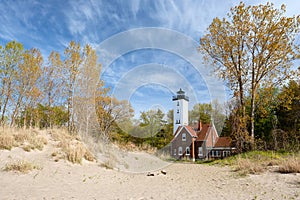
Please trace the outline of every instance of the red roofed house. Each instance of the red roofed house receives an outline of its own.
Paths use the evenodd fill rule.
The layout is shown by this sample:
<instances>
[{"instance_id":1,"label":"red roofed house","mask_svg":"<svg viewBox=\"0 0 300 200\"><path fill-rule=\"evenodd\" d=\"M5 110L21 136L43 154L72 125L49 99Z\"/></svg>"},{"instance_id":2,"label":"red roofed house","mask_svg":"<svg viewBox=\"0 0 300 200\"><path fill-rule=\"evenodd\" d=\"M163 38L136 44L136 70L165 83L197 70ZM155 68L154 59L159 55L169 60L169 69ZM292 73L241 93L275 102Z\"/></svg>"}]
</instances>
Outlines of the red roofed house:
<instances>
[{"instance_id":1,"label":"red roofed house","mask_svg":"<svg viewBox=\"0 0 300 200\"><path fill-rule=\"evenodd\" d=\"M190 159L194 161L196 159L219 158L222 158L230 155L233 149L230 137L219 137L215 127L213 124L202 124L201 122L197 123L197 126L193 128L188 125L188 104L189 98L185 94L185 92L180 89L177 93L177 96L173 96L174 106L174 137L170 145L170 152L171 156L177 159Z\"/></svg>"}]
</instances>

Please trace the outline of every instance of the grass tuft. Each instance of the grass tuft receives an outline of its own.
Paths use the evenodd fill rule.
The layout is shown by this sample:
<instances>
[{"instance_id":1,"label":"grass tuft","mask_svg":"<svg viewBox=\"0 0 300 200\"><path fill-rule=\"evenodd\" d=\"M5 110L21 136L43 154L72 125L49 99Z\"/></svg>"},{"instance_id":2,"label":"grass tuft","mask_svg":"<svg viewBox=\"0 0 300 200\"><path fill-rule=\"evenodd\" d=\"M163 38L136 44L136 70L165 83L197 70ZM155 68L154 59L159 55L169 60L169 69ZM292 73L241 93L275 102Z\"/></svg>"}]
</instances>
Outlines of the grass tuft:
<instances>
[{"instance_id":1,"label":"grass tuft","mask_svg":"<svg viewBox=\"0 0 300 200\"><path fill-rule=\"evenodd\" d=\"M24 160L19 160L6 164L6 165L4 169L4 171L18 171L24 173L26 173L34 169L41 169L40 167L28 161Z\"/></svg>"},{"instance_id":2,"label":"grass tuft","mask_svg":"<svg viewBox=\"0 0 300 200\"><path fill-rule=\"evenodd\" d=\"M4 149L11 150L14 145L14 137L11 135L4 133L0 133L0 149Z\"/></svg>"},{"instance_id":3,"label":"grass tuft","mask_svg":"<svg viewBox=\"0 0 300 200\"><path fill-rule=\"evenodd\" d=\"M34 149L42 150L43 148L48 142L46 138L40 135L39 135L38 131L34 130L12 129L14 128L6 128L1 132L0 133L0 149L6 149L10 150L14 147L20 147L24 149L26 151L30 151Z\"/></svg>"},{"instance_id":4,"label":"grass tuft","mask_svg":"<svg viewBox=\"0 0 300 200\"><path fill-rule=\"evenodd\" d=\"M80 136L75 134L70 134L65 130L52 130L51 133L53 140L58 141L57 147L60 148L60 151L53 153L52 156L56 160L63 158L73 163L77 163L81 164L83 160L84 159L90 161L94 161L95 159L94 155L88 150L81 140ZM60 156L59 158L56 156Z\"/></svg>"},{"instance_id":5,"label":"grass tuft","mask_svg":"<svg viewBox=\"0 0 300 200\"><path fill-rule=\"evenodd\" d=\"M259 174L265 171L265 168L263 166L256 163L251 160L251 159L250 159L241 158L237 159L237 167L236 165L235 170L239 172L239 174L243 175L252 174Z\"/></svg>"},{"instance_id":6,"label":"grass tuft","mask_svg":"<svg viewBox=\"0 0 300 200\"><path fill-rule=\"evenodd\" d=\"M293 156L290 157L284 162L279 166L278 172L283 173L300 173L300 159Z\"/></svg>"},{"instance_id":7,"label":"grass tuft","mask_svg":"<svg viewBox=\"0 0 300 200\"><path fill-rule=\"evenodd\" d=\"M73 163L77 163L81 164L82 162L83 156L84 158L85 151L84 146L83 148L82 144L78 143L74 145L68 145L70 146L66 149L65 149L67 160L68 160Z\"/></svg>"}]
</instances>

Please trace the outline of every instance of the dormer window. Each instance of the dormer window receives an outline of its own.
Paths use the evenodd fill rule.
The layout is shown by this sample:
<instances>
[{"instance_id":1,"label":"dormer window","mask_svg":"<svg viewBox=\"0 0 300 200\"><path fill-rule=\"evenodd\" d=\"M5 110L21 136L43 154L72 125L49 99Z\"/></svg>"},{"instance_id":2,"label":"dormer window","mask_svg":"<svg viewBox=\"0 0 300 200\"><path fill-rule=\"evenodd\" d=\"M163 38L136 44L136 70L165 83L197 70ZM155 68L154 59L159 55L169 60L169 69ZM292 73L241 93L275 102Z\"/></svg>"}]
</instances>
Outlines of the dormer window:
<instances>
[{"instance_id":1,"label":"dormer window","mask_svg":"<svg viewBox=\"0 0 300 200\"><path fill-rule=\"evenodd\" d=\"M182 136L182 141L186 141L186 133L183 133Z\"/></svg>"}]
</instances>

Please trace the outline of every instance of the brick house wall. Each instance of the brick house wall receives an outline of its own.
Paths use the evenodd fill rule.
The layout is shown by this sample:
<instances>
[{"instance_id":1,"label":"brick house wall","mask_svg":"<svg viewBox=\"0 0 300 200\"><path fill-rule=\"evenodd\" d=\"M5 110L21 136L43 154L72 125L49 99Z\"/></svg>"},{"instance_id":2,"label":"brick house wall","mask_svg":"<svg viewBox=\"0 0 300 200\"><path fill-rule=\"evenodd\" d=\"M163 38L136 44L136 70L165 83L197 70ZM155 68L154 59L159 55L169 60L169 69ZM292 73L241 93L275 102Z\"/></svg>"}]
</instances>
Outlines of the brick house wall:
<instances>
[{"instance_id":1,"label":"brick house wall","mask_svg":"<svg viewBox=\"0 0 300 200\"><path fill-rule=\"evenodd\" d=\"M181 159L183 158L192 159L192 137L190 133L183 127L181 127L181 130L171 142L171 146L170 150L171 156L175 158L176 159ZM188 152L186 152L187 147L189 147L189 154L188 156ZM185 140L182 139L184 139L183 134L185 134ZM180 152L180 146L182 151Z\"/></svg>"}]
</instances>

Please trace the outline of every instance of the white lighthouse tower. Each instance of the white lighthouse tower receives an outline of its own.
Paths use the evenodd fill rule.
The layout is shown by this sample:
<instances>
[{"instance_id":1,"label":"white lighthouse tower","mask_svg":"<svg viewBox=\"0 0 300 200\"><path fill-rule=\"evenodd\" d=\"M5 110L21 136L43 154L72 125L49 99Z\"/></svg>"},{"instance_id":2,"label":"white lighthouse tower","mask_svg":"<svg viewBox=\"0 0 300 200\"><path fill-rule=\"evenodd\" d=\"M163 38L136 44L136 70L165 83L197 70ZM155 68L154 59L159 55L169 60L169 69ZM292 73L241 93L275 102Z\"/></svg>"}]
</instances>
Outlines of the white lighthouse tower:
<instances>
[{"instance_id":1,"label":"white lighthouse tower","mask_svg":"<svg viewBox=\"0 0 300 200\"><path fill-rule=\"evenodd\" d=\"M174 108L173 113L173 133L174 135L176 131L179 126L188 125L188 107L189 97L185 95L185 93L180 87L180 89L177 93L177 95L173 96Z\"/></svg>"}]
</instances>

